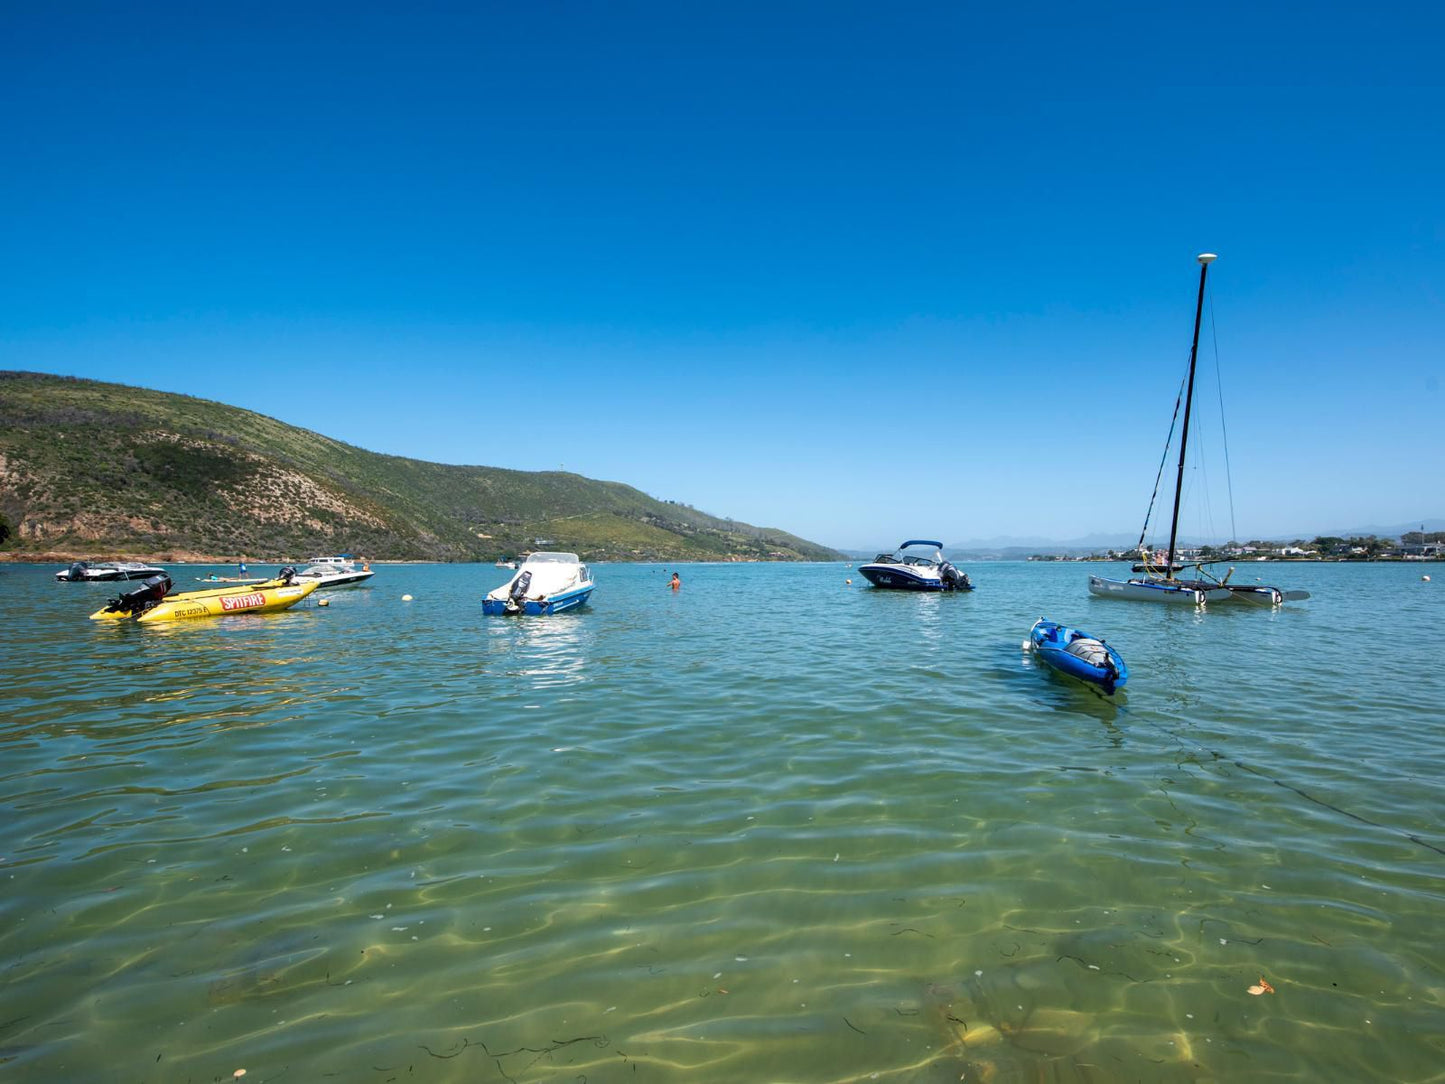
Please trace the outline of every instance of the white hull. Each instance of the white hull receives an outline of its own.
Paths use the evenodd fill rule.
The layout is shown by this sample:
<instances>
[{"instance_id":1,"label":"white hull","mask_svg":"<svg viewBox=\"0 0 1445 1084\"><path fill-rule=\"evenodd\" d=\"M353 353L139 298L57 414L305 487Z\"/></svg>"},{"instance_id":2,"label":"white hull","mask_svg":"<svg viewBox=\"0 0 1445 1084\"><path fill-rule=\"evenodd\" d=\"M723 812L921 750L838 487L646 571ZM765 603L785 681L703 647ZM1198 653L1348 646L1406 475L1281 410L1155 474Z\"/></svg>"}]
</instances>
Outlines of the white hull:
<instances>
[{"instance_id":1,"label":"white hull","mask_svg":"<svg viewBox=\"0 0 1445 1084\"><path fill-rule=\"evenodd\" d=\"M296 577L297 582L316 582L319 587L333 588L343 586L360 584L374 576L373 572L360 570L344 571L339 569L335 572L305 573L298 573Z\"/></svg>"},{"instance_id":2,"label":"white hull","mask_svg":"<svg viewBox=\"0 0 1445 1084\"><path fill-rule=\"evenodd\" d=\"M55 577L58 582L108 582L138 580L166 574L164 568L131 562L107 563L91 565L86 562L77 562L65 570L56 573Z\"/></svg>"},{"instance_id":3,"label":"white hull","mask_svg":"<svg viewBox=\"0 0 1445 1084\"><path fill-rule=\"evenodd\" d=\"M1287 601L1300 601L1309 599L1312 595L1306 590L1283 589L1273 586L1258 585L1254 586L1230 586L1229 597L1235 601L1257 605L1268 605L1277 606Z\"/></svg>"},{"instance_id":4,"label":"white hull","mask_svg":"<svg viewBox=\"0 0 1445 1084\"><path fill-rule=\"evenodd\" d=\"M1161 580L1142 579L1118 580L1092 576L1089 580L1089 591L1097 596L1118 599L1202 606L1208 602L1228 599L1232 593L1226 588L1201 589Z\"/></svg>"}]
</instances>

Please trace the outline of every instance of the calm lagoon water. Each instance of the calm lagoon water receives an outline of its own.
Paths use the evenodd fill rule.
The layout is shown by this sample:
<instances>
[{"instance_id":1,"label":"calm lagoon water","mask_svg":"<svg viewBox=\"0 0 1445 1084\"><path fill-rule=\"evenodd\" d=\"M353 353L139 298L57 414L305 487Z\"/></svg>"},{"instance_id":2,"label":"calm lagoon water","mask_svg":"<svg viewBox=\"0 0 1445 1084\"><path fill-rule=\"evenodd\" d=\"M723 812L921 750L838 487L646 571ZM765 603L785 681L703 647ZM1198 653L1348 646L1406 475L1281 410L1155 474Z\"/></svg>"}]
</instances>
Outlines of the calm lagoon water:
<instances>
[{"instance_id":1,"label":"calm lagoon water","mask_svg":"<svg viewBox=\"0 0 1445 1084\"><path fill-rule=\"evenodd\" d=\"M1391 1081L1445 1081L1445 693L1439 632L1445 620L1439 565L1242 565L1315 597L1279 610L1217 605L1206 613L1090 598L1085 581L1100 565L977 563L973 595L929 597L871 590L846 565L682 565L683 590L668 591L663 566L598 565L592 606L550 619L483 618L479 599L506 574L488 566L383 566L369 587L332 591L330 607L158 627L104 627L85 618L115 586L55 584L52 566L0 566L0 1078L55 1081L263 1081ZM1033 667L1019 646L1041 614L1105 635L1130 663L1131 683L1119 703ZM174 568L179 582L212 568Z\"/></svg>"}]
</instances>

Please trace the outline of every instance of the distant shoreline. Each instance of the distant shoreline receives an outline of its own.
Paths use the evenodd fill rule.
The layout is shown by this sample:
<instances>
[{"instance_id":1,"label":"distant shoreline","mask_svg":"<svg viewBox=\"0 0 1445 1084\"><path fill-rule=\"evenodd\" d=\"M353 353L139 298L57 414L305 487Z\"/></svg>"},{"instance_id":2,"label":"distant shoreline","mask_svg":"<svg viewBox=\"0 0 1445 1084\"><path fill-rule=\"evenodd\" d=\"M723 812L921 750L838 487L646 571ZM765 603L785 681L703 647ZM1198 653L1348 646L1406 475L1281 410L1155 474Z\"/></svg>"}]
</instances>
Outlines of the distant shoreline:
<instances>
[{"instance_id":1,"label":"distant shoreline","mask_svg":"<svg viewBox=\"0 0 1445 1084\"><path fill-rule=\"evenodd\" d=\"M171 551L160 553L115 553L105 557L90 553L50 551L35 553L0 551L0 564L19 563L68 565L76 561L109 562L138 562L179 565L235 565L241 563L237 556L212 556ZM1184 562L1187 568L1199 563L1216 565L1231 564L1238 566L1281 563L1298 564L1368 563L1413 564L1441 564L1445 557L1342 557L1300 557L1228 558L1204 562ZM754 564L813 563L854 565L867 562L862 559L795 560L779 559L658 556L632 559L584 558L591 563L624 564ZM955 560L965 562L1011 562L1045 564L1123 564L1133 558L1046 556L1026 557L958 556ZM443 564L495 566L496 562L489 559L445 561L418 559L376 559L356 557L371 565L393 566ZM305 559L276 559L247 556L245 563L254 566L301 564Z\"/></svg>"},{"instance_id":2,"label":"distant shoreline","mask_svg":"<svg viewBox=\"0 0 1445 1084\"><path fill-rule=\"evenodd\" d=\"M172 551L144 553L111 553L105 556L89 553L51 551L35 553L0 551L0 563L60 564L67 565L77 561L102 562L141 562L160 565L236 565L242 562L235 556L219 557ZM583 556L589 563L626 564L769 564L802 563L846 564L843 559L814 560L803 558L681 557L661 556L629 559L609 558L590 558ZM382 565L391 566L441 564L496 566L496 561L492 559L461 560L395 559L376 559L357 556L354 560L374 566ZM246 565L257 566L304 564L306 559L275 559L248 555L245 560Z\"/></svg>"},{"instance_id":3,"label":"distant shoreline","mask_svg":"<svg viewBox=\"0 0 1445 1084\"><path fill-rule=\"evenodd\" d=\"M1360 556L1332 556L1328 557L1268 557L1246 558L1227 557L1201 561L1176 559L1176 566L1192 567L1200 564L1211 565L1232 564L1240 566L1258 564L1288 563L1292 564L1311 563L1398 563L1402 564L1433 563L1445 561L1445 557L1389 556L1366 557ZM1077 557L1044 555L1019 558L960 557L955 559L977 561L1000 560L1017 560L1033 563L1108 563L1113 564L1137 561L1138 557L1120 557L1112 558L1099 556Z\"/></svg>"}]
</instances>

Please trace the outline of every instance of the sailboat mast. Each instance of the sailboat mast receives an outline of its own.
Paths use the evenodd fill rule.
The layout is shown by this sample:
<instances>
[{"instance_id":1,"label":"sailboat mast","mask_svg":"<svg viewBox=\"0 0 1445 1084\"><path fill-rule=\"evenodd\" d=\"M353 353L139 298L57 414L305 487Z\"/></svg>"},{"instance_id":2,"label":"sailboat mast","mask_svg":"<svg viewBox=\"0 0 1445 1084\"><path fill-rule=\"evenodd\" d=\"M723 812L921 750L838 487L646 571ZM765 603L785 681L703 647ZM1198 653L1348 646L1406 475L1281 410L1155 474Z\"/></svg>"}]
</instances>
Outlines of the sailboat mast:
<instances>
[{"instance_id":1,"label":"sailboat mast","mask_svg":"<svg viewBox=\"0 0 1445 1084\"><path fill-rule=\"evenodd\" d=\"M1196 257L1201 267L1188 377L1185 407L1181 438L1171 530L1165 575L1169 579L1173 579L1180 505L1181 501L1186 452L1190 421L1200 327L1208 266L1217 256L1211 253L1204 253Z\"/></svg>"}]
</instances>

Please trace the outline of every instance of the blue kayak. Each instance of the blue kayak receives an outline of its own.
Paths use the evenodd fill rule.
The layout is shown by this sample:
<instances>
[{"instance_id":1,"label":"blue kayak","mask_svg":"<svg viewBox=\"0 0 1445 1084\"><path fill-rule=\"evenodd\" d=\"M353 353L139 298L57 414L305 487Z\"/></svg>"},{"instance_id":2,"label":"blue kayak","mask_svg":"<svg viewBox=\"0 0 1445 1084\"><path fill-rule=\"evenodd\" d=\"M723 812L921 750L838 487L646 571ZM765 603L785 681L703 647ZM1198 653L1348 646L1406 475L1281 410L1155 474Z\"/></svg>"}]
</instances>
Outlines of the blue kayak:
<instances>
[{"instance_id":1,"label":"blue kayak","mask_svg":"<svg viewBox=\"0 0 1445 1084\"><path fill-rule=\"evenodd\" d=\"M1055 670L1095 685L1111 695L1128 681L1127 666L1115 649L1102 640L1082 631L1040 618L1030 631L1028 646L1040 660Z\"/></svg>"}]
</instances>

